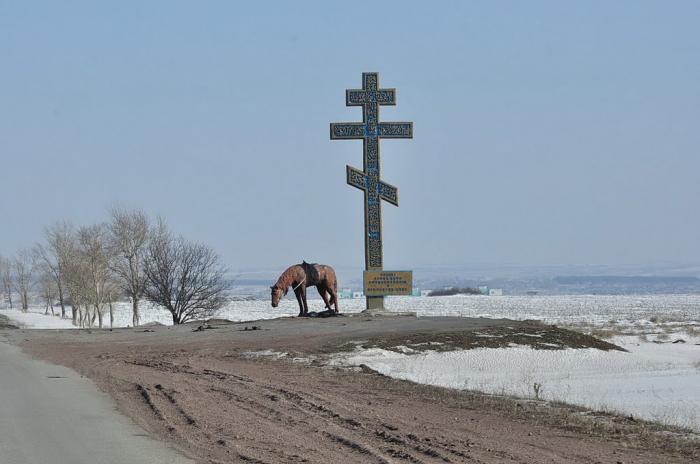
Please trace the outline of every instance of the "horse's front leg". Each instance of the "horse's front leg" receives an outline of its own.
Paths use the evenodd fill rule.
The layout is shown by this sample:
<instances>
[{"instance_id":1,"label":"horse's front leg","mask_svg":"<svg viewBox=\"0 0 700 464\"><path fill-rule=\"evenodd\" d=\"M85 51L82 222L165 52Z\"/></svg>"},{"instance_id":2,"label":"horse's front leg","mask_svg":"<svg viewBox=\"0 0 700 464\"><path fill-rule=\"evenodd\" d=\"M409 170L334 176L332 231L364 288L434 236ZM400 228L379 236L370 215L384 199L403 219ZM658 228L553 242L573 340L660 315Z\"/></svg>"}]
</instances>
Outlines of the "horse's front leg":
<instances>
[{"instance_id":1,"label":"horse's front leg","mask_svg":"<svg viewBox=\"0 0 700 464\"><path fill-rule=\"evenodd\" d=\"M302 289L298 288L294 290L298 303L300 309L299 316L300 317L304 315L304 307L302 299L301 290Z\"/></svg>"},{"instance_id":2,"label":"horse's front leg","mask_svg":"<svg viewBox=\"0 0 700 464\"><path fill-rule=\"evenodd\" d=\"M302 286L302 293L301 293L304 307L303 309L305 317L307 314L308 316L308 307L306 295L306 287L304 286Z\"/></svg>"}]
</instances>

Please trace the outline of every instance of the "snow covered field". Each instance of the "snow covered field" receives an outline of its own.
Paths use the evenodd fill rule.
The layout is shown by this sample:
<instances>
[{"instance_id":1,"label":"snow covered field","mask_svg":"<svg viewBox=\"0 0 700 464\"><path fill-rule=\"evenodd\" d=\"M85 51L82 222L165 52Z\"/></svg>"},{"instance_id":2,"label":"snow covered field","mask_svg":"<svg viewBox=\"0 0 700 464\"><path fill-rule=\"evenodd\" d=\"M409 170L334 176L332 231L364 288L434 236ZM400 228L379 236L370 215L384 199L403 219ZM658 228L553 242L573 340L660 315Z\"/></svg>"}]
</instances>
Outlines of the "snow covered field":
<instances>
[{"instance_id":1,"label":"snow covered field","mask_svg":"<svg viewBox=\"0 0 700 464\"><path fill-rule=\"evenodd\" d=\"M475 390L491 393L561 401L601 411L615 412L649 420L700 430L700 345L700 338L675 333L670 339L685 339L686 343L664 343L640 342L637 337L617 337L612 341L628 350L628 353L616 351L605 352L596 349L538 350L523 346L500 349L483 348L461 351L408 354L379 349L367 349L337 356L334 362L340 365L358 366L364 364L385 375L421 383L452 388Z\"/></svg>"},{"instance_id":2,"label":"snow covered field","mask_svg":"<svg viewBox=\"0 0 700 464\"><path fill-rule=\"evenodd\" d=\"M614 411L638 417L700 430L700 295L576 295L572 296L499 296L401 297L387 298L388 309L416 311L419 316L446 316L533 319L563 326L579 326L586 330L612 330L619 334L609 340L627 349L629 353L600 351L595 349L552 351L540 351L521 346L504 349L480 349L443 353L429 352L410 354L374 349L339 356L334 362L345 365L365 364L387 375L427 384L568 402L598 410ZM236 321L246 321L296 315L298 311L296 301L286 299L274 310L267 300L233 301L219 313L218 317ZM43 310L36 309L29 313L0 310L2 314L26 328L72 328L70 321L43 315ZM144 303L142 307L142 323L155 322L172 324L169 312ZM131 325L130 303L120 303L115 306L115 328ZM364 309L364 300L340 300L341 313L356 313ZM322 311L323 303L318 299L309 301L310 310ZM105 323L109 325L109 316L105 314ZM680 339L686 343L671 343Z\"/></svg>"},{"instance_id":3,"label":"snow covered field","mask_svg":"<svg viewBox=\"0 0 700 464\"><path fill-rule=\"evenodd\" d=\"M700 322L700 295L583 295L561 296L462 296L440 297L388 297L385 305L391 310L404 311L409 310L416 311L419 316L446 316L524 319L536 319L550 324L567 325L583 324L601 327L609 326L613 321L618 325L644 325L653 321L670 323ZM299 310L295 300L283 299L278 308L271 308L269 300L249 300L233 301L219 312L218 317L236 321L246 321L297 315ZM172 319L166 310L141 303L142 323L155 322L172 325ZM130 303L115 304L115 327L125 327L131 324ZM364 309L364 299L340 299L340 308L342 313L357 313ZM319 311L324 308L321 299L309 299L310 311ZM36 320L31 320L28 327L43 328L53 328L53 322L44 327L42 317ZM10 314L1 309L2 313L13 319L18 312ZM43 309L35 308L32 312L43 313Z\"/></svg>"}]
</instances>

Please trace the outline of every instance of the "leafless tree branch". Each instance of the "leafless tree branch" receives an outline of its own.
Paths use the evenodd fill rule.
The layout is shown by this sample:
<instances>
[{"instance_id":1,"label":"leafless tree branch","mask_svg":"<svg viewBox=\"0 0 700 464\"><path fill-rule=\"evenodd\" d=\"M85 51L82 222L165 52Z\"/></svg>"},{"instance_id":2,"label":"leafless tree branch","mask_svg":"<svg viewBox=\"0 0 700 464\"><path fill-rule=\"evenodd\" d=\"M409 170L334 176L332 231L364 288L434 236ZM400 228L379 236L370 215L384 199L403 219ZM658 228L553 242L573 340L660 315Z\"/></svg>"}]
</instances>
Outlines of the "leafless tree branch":
<instances>
[{"instance_id":1,"label":"leafless tree branch","mask_svg":"<svg viewBox=\"0 0 700 464\"><path fill-rule=\"evenodd\" d=\"M227 283L224 278L225 270L215 252L205 245L189 242L181 237L175 238L166 227L163 221L159 221L147 248L144 265L146 280L144 297L153 303L164 307L171 313L174 325L197 319L209 318L215 315L226 302Z\"/></svg>"}]
</instances>

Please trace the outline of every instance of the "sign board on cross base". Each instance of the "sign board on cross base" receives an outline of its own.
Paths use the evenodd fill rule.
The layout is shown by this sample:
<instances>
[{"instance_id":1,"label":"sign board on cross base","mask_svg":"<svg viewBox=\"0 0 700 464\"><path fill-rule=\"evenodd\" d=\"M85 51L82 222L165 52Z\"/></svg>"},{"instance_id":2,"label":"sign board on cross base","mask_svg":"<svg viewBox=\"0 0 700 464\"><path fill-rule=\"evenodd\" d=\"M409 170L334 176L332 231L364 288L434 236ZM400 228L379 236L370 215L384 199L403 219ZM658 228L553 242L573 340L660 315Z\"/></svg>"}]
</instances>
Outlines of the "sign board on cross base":
<instances>
[{"instance_id":1,"label":"sign board on cross base","mask_svg":"<svg viewBox=\"0 0 700 464\"><path fill-rule=\"evenodd\" d=\"M364 295L370 297L377 296L400 295L412 295L412 271L389 271L364 271Z\"/></svg>"}]
</instances>

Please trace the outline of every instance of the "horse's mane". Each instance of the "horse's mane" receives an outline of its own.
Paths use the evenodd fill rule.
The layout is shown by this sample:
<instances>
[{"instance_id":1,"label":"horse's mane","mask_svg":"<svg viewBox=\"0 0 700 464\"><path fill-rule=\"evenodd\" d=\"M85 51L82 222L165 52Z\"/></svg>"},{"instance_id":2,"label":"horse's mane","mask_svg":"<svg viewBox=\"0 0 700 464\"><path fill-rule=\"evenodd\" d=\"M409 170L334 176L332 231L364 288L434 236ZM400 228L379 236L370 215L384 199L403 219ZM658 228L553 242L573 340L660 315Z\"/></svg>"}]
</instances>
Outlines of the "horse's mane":
<instances>
[{"instance_id":1,"label":"horse's mane","mask_svg":"<svg viewBox=\"0 0 700 464\"><path fill-rule=\"evenodd\" d=\"M295 269L301 265L296 264L296 265L291 266L284 271L278 279L275 286L282 289L286 291L287 288L292 285L295 278Z\"/></svg>"}]
</instances>

